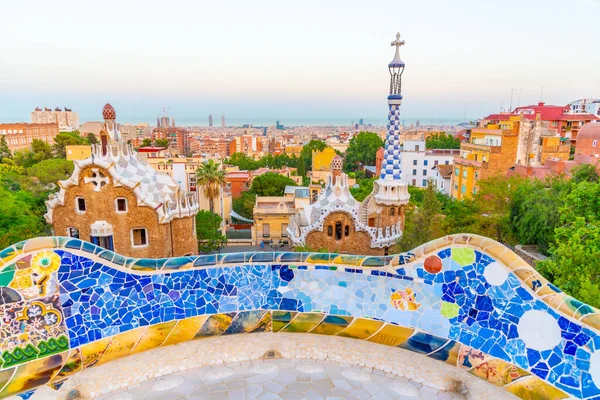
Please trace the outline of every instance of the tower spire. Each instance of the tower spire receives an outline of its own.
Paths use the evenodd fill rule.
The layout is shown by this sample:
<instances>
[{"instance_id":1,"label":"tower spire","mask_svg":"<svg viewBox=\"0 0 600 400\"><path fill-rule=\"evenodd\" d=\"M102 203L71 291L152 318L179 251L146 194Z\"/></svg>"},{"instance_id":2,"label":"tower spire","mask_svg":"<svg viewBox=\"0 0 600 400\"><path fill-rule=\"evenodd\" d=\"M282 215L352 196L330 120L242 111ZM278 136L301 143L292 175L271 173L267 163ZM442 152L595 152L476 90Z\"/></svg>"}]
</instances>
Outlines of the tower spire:
<instances>
[{"instance_id":1,"label":"tower spire","mask_svg":"<svg viewBox=\"0 0 600 400\"><path fill-rule=\"evenodd\" d=\"M401 77L405 67L404 63L400 58L400 47L405 44L405 40L400 40L400 33L396 33L396 40L391 42L391 46L396 48L394 58L388 65L390 76L390 89L388 97L388 103L389 109L387 131L384 150L384 156L376 191L375 199L377 203L391 205L395 204L399 205L408 202L409 196L406 183L402 179L401 162L401 154L400 129L401 125L400 112L400 107L402 103L401 86Z\"/></svg>"}]
</instances>

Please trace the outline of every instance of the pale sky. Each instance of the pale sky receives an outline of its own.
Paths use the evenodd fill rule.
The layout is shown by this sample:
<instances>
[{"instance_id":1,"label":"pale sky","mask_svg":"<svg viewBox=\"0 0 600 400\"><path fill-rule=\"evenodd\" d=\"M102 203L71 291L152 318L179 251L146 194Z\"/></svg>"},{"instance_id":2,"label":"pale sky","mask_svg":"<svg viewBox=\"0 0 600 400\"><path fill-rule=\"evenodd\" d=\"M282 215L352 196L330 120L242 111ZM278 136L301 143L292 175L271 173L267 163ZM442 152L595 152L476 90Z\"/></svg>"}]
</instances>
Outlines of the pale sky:
<instances>
[{"instance_id":1,"label":"pale sky","mask_svg":"<svg viewBox=\"0 0 600 400\"><path fill-rule=\"evenodd\" d=\"M387 113L386 99L389 83L388 63L395 53L390 44L398 30L406 42L400 54L407 67L403 76L403 116L409 118L448 118L462 120L466 107L468 119L499 111L501 100L507 108L514 90L513 105L538 102L542 84L544 101L561 105L582 97L600 97L600 0L455 1L361 0L274 1L122 0L30 0L26 1L2 1L0 32L0 121L27 121L34 106L69 107L80 112L80 121L99 120L102 106L108 101L116 107L119 122L154 122L164 106L179 123L205 123L209 113L216 119L225 113L229 121L270 119L291 120L385 120Z\"/></svg>"}]
</instances>

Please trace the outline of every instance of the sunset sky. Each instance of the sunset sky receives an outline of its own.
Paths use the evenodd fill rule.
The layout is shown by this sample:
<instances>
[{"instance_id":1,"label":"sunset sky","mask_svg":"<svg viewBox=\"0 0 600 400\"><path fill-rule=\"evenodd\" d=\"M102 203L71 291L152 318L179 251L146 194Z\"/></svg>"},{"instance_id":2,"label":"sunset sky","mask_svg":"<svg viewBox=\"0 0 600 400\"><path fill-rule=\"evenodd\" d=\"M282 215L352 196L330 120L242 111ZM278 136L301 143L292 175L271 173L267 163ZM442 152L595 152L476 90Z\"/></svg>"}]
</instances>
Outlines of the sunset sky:
<instances>
[{"instance_id":1,"label":"sunset sky","mask_svg":"<svg viewBox=\"0 0 600 400\"><path fill-rule=\"evenodd\" d=\"M408 118L453 118L461 121L466 110L468 119L499 111L501 100L507 108L514 90L513 106L539 101L541 85L545 102L561 105L581 97L600 97L600 23L600 0L548 1L380 1L194 1L190 0L98 1L65 0L59 1L15 1L3 3L0 30L0 121L26 121L35 106L70 107L80 112L80 122L99 119L102 106L108 101L117 108L119 122L154 122L164 106L179 123L206 123L207 114L227 115L230 120L248 119L313 120L385 120L389 74L386 67L394 52L390 44L398 30L406 41L400 53L407 66L403 78L403 114Z\"/></svg>"}]
</instances>

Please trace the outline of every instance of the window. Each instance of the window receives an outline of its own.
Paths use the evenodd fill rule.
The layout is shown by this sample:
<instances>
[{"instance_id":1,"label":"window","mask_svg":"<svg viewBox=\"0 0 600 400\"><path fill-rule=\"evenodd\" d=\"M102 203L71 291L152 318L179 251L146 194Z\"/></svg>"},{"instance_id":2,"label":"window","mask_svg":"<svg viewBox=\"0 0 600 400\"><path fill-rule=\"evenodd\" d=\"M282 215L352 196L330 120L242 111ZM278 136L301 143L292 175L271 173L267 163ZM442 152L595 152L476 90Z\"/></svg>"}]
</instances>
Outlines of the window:
<instances>
[{"instance_id":1,"label":"window","mask_svg":"<svg viewBox=\"0 0 600 400\"><path fill-rule=\"evenodd\" d=\"M281 237L287 237L287 232L288 224L286 223L282 223L281 226Z\"/></svg>"},{"instance_id":2,"label":"window","mask_svg":"<svg viewBox=\"0 0 600 400\"><path fill-rule=\"evenodd\" d=\"M417 170L415 169L413 169L413 171L412 175L415 176L417 174Z\"/></svg>"},{"instance_id":3,"label":"window","mask_svg":"<svg viewBox=\"0 0 600 400\"><path fill-rule=\"evenodd\" d=\"M461 169L457 168L455 170L455 176L460 176L460 170Z\"/></svg>"},{"instance_id":4,"label":"window","mask_svg":"<svg viewBox=\"0 0 600 400\"><path fill-rule=\"evenodd\" d=\"M597 145L597 140L593 140L592 147L596 147Z\"/></svg>"},{"instance_id":5,"label":"window","mask_svg":"<svg viewBox=\"0 0 600 400\"><path fill-rule=\"evenodd\" d=\"M477 193L477 189L475 186L473 189L473 193L476 194Z\"/></svg>"},{"instance_id":6,"label":"window","mask_svg":"<svg viewBox=\"0 0 600 400\"><path fill-rule=\"evenodd\" d=\"M77 197L76 200L76 210L79 212L84 213L86 210L86 203L85 199L81 197Z\"/></svg>"},{"instance_id":7,"label":"window","mask_svg":"<svg viewBox=\"0 0 600 400\"><path fill-rule=\"evenodd\" d=\"M336 222L335 227L335 239L337 240L341 240L342 238L342 226L341 222Z\"/></svg>"},{"instance_id":8,"label":"window","mask_svg":"<svg viewBox=\"0 0 600 400\"><path fill-rule=\"evenodd\" d=\"M427 166L428 164L428 160L424 160L423 163L424 166Z\"/></svg>"},{"instance_id":9,"label":"window","mask_svg":"<svg viewBox=\"0 0 600 400\"><path fill-rule=\"evenodd\" d=\"M394 216L395 214L395 207L391 207L390 212L390 216Z\"/></svg>"},{"instance_id":10,"label":"window","mask_svg":"<svg viewBox=\"0 0 600 400\"><path fill-rule=\"evenodd\" d=\"M466 193L466 185L462 185L461 191L462 193Z\"/></svg>"},{"instance_id":11,"label":"window","mask_svg":"<svg viewBox=\"0 0 600 400\"><path fill-rule=\"evenodd\" d=\"M437 166L439 162L437 161L439 160L435 160L434 162L434 166Z\"/></svg>"},{"instance_id":12,"label":"window","mask_svg":"<svg viewBox=\"0 0 600 400\"><path fill-rule=\"evenodd\" d=\"M132 234L132 243L133 247L138 247L145 246L148 244L147 235L147 230L144 228L135 228L131 230Z\"/></svg>"},{"instance_id":13,"label":"window","mask_svg":"<svg viewBox=\"0 0 600 400\"><path fill-rule=\"evenodd\" d=\"M463 170L463 178L467 178L467 173L468 171L467 170Z\"/></svg>"},{"instance_id":14,"label":"window","mask_svg":"<svg viewBox=\"0 0 600 400\"><path fill-rule=\"evenodd\" d=\"M333 227L330 225L329 224L327 231L327 235L330 237L334 236L333 235Z\"/></svg>"},{"instance_id":15,"label":"window","mask_svg":"<svg viewBox=\"0 0 600 400\"><path fill-rule=\"evenodd\" d=\"M423 171L423 176L427 176L427 171L425 168Z\"/></svg>"},{"instance_id":16,"label":"window","mask_svg":"<svg viewBox=\"0 0 600 400\"><path fill-rule=\"evenodd\" d=\"M449 161L447 159L445 162L445 165L449 165Z\"/></svg>"},{"instance_id":17,"label":"window","mask_svg":"<svg viewBox=\"0 0 600 400\"><path fill-rule=\"evenodd\" d=\"M475 172L474 177L476 181L479 177L479 172Z\"/></svg>"},{"instance_id":18,"label":"window","mask_svg":"<svg viewBox=\"0 0 600 400\"><path fill-rule=\"evenodd\" d=\"M264 223L263 226L263 237L265 238L269 238L270 236L270 224L268 223Z\"/></svg>"},{"instance_id":19,"label":"window","mask_svg":"<svg viewBox=\"0 0 600 400\"><path fill-rule=\"evenodd\" d=\"M427 186L427 181L428 180L424 179L422 181L422 186L425 187Z\"/></svg>"},{"instance_id":20,"label":"window","mask_svg":"<svg viewBox=\"0 0 600 400\"><path fill-rule=\"evenodd\" d=\"M454 189L455 191L458 190L458 184L456 183L454 183Z\"/></svg>"},{"instance_id":21,"label":"window","mask_svg":"<svg viewBox=\"0 0 600 400\"><path fill-rule=\"evenodd\" d=\"M79 231L78 229L73 227L70 227L66 229L67 233L67 236L74 238L79 238Z\"/></svg>"},{"instance_id":22,"label":"window","mask_svg":"<svg viewBox=\"0 0 600 400\"><path fill-rule=\"evenodd\" d=\"M115 202L116 202L116 209L117 213L123 213L127 212L127 199L125 198L117 198Z\"/></svg>"},{"instance_id":23,"label":"window","mask_svg":"<svg viewBox=\"0 0 600 400\"><path fill-rule=\"evenodd\" d=\"M416 186L416 179L412 179L412 186Z\"/></svg>"},{"instance_id":24,"label":"window","mask_svg":"<svg viewBox=\"0 0 600 400\"><path fill-rule=\"evenodd\" d=\"M418 145L415 146L415 151L419 152L418 151L420 150L420 146Z\"/></svg>"},{"instance_id":25,"label":"window","mask_svg":"<svg viewBox=\"0 0 600 400\"><path fill-rule=\"evenodd\" d=\"M417 160L413 160L413 165L417 165Z\"/></svg>"},{"instance_id":26,"label":"window","mask_svg":"<svg viewBox=\"0 0 600 400\"><path fill-rule=\"evenodd\" d=\"M344 230L344 234L346 237L349 236L349 226L347 225L345 225Z\"/></svg>"}]
</instances>

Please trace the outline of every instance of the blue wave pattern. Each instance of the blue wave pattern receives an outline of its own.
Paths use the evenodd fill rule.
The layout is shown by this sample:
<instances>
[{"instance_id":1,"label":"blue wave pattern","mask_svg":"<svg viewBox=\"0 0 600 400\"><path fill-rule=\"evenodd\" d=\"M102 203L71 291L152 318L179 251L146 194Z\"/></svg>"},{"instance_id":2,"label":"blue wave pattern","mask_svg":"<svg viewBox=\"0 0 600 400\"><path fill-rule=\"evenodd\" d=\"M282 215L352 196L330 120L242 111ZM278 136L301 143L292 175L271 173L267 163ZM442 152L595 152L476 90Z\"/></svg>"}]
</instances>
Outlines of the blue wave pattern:
<instances>
[{"instance_id":1,"label":"blue wave pattern","mask_svg":"<svg viewBox=\"0 0 600 400\"><path fill-rule=\"evenodd\" d=\"M329 265L279 264L242 264L235 266L218 266L202 269L188 269L172 272L159 271L148 273L119 269L64 250L56 250L62 259L58 274L61 301L71 345L75 347L139 327L206 314L254 310L320 311L329 314L371 318L423 331L412 338L411 350L428 353L442 347L451 339L513 364L530 372L570 394L581 399L600 395L589 371L591 354L600 347L600 338L595 332L560 315L541 300L536 299L514 274L509 272L503 284L490 285L484 276L485 269L496 260L474 249L470 262L453 256L451 248L437 252L443 268L437 273L426 272L423 262L396 269L395 274L379 269L347 268ZM552 316L560 330L560 343L546 350L536 350L526 346L517 326L526 312L537 310ZM412 309L393 303L393 293L411 294Z\"/></svg>"}]
</instances>

